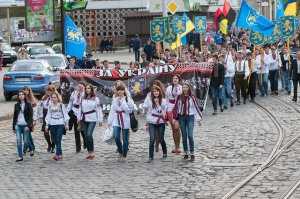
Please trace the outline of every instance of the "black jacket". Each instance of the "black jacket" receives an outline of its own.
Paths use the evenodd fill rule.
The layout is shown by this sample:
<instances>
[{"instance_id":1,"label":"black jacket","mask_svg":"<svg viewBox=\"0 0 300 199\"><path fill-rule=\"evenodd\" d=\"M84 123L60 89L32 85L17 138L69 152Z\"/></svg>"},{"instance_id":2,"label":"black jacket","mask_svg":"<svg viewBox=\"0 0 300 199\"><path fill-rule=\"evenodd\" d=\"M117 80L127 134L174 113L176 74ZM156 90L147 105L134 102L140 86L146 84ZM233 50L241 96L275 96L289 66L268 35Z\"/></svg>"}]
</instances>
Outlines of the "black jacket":
<instances>
[{"instance_id":1,"label":"black jacket","mask_svg":"<svg viewBox=\"0 0 300 199\"><path fill-rule=\"evenodd\" d=\"M27 127L32 131L33 123L33 109L30 103L25 102L24 115L25 120L28 125ZM18 120L18 116L21 110L21 103L19 102L17 103L16 103L14 108L13 123L13 130L15 130L15 126L16 126Z\"/></svg>"},{"instance_id":2,"label":"black jacket","mask_svg":"<svg viewBox=\"0 0 300 199\"><path fill-rule=\"evenodd\" d=\"M221 86L219 85L224 85L225 71L224 65L219 63L213 68L213 70L211 80L211 86L216 87Z\"/></svg>"},{"instance_id":3,"label":"black jacket","mask_svg":"<svg viewBox=\"0 0 300 199\"><path fill-rule=\"evenodd\" d=\"M298 64L296 59L294 59L293 61L292 59L291 68L291 76L292 80L298 80L298 79L300 76L300 74L298 74Z\"/></svg>"},{"instance_id":4,"label":"black jacket","mask_svg":"<svg viewBox=\"0 0 300 199\"><path fill-rule=\"evenodd\" d=\"M287 71L289 69L288 66L289 61L288 60L284 60L284 56L282 52L280 55L280 57L282 65L282 67L281 67L283 71ZM294 57L290 56L290 60L292 63L293 58Z\"/></svg>"}]
</instances>

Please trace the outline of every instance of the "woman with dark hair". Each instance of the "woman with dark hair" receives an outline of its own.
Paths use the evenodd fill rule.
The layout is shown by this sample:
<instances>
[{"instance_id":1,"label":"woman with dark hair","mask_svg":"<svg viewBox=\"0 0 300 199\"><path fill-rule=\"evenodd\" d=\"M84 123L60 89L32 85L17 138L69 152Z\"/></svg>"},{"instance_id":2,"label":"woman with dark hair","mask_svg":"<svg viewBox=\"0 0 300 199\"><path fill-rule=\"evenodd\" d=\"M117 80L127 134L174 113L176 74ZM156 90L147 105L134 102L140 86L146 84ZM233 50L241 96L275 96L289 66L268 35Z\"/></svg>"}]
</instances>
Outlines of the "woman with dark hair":
<instances>
[{"instance_id":1,"label":"woman with dark hair","mask_svg":"<svg viewBox=\"0 0 300 199\"><path fill-rule=\"evenodd\" d=\"M166 143L164 139L165 126L166 122L165 118L166 118L167 105L166 101L163 97L161 88L157 85L153 85L151 89L151 93L150 98L146 98L143 107L146 111L147 112L146 117L147 122L149 131L150 142L149 143L149 163L153 161L154 153L154 147L155 139L156 141L158 136L160 138L158 139L162 146L163 154L163 159L167 159L167 148Z\"/></svg>"},{"instance_id":2,"label":"woman with dark hair","mask_svg":"<svg viewBox=\"0 0 300 199\"><path fill-rule=\"evenodd\" d=\"M48 107L47 116L46 114L45 120L46 124L45 131L50 131L53 139L53 141L56 147L56 152L54 157L52 158L57 161L62 159L62 149L61 145L62 137L68 127L68 125L69 117L65 107L62 103L62 99L60 95L56 90L55 92L51 94L51 102Z\"/></svg>"},{"instance_id":3,"label":"woman with dark hair","mask_svg":"<svg viewBox=\"0 0 300 199\"><path fill-rule=\"evenodd\" d=\"M97 97L93 86L89 84L85 88L85 93L83 98L80 104L80 110L77 116L79 122L81 121L83 124L83 130L85 137L85 141L88 153L87 160L92 160L95 158L94 149L93 133L97 123L101 124L103 120L103 116L99 98Z\"/></svg>"},{"instance_id":4,"label":"woman with dark hair","mask_svg":"<svg viewBox=\"0 0 300 199\"><path fill-rule=\"evenodd\" d=\"M172 83L171 85L167 87L166 91L167 109L167 117L171 125L172 130L173 134L173 137L175 145L175 149L172 150L172 153L180 154L181 153L180 148L180 130L178 121L173 117L173 111L175 104L176 99L178 96L182 94L182 87L180 83L181 81L181 77L178 75L174 75L172 79Z\"/></svg>"},{"instance_id":5,"label":"woman with dark hair","mask_svg":"<svg viewBox=\"0 0 300 199\"><path fill-rule=\"evenodd\" d=\"M33 126L32 131L34 131L34 126L35 128L38 118L38 112L37 107L38 109L37 103L38 103L36 99L33 94L32 89L29 87L24 87L23 89L25 96L27 102L30 103L33 109ZM30 132L29 135L29 141L32 147L32 150L35 151L35 147L32 136L32 132ZM29 151L29 145L28 147L25 143L23 151L25 155L27 151L28 149Z\"/></svg>"},{"instance_id":6,"label":"woman with dark hair","mask_svg":"<svg viewBox=\"0 0 300 199\"><path fill-rule=\"evenodd\" d=\"M16 162L23 161L23 151L22 140L24 140L24 145L28 145L30 152L30 156L33 156L33 150L32 146L29 141L29 135L32 130L33 122L33 110L31 104L26 101L26 99L24 91L19 91L18 96L18 101L15 105L14 107L13 124L13 130L16 134L17 144L17 149L19 158L15 161L18 161Z\"/></svg>"},{"instance_id":7,"label":"woman with dark hair","mask_svg":"<svg viewBox=\"0 0 300 199\"><path fill-rule=\"evenodd\" d=\"M116 144L118 148L118 151L120 160L125 160L127 156L129 142L130 116L129 114L133 112L135 106L133 101L131 97L127 96L126 87L125 89L124 85L120 84L115 89L115 93L113 97L111 108L108 118L108 126L112 126ZM121 141L121 131L123 134L123 144Z\"/></svg>"},{"instance_id":8,"label":"woman with dark hair","mask_svg":"<svg viewBox=\"0 0 300 199\"><path fill-rule=\"evenodd\" d=\"M70 99L68 104L67 111L70 117L69 124L69 130L71 130L73 126L74 127L75 141L76 149L76 153L79 153L81 150L81 144L82 146L80 135L81 135L83 142L84 143L83 148L86 148L85 138L83 130L78 127L80 127L80 123L78 123L77 116L79 113L80 109L80 105L85 94L85 87L84 83L80 82L77 86L75 91L72 92Z\"/></svg>"},{"instance_id":9,"label":"woman with dark hair","mask_svg":"<svg viewBox=\"0 0 300 199\"><path fill-rule=\"evenodd\" d=\"M184 159L187 160L189 152L190 152L191 157L191 161L195 161L194 150L194 139L193 135L194 123L195 119L200 122L202 115L201 110L197 102L196 97L192 94L192 90L191 86L188 82L184 82L186 83L183 83L182 91L183 91L181 95L177 97L174 109L174 117L178 118L180 127L182 134L183 145L184 151L185 152ZM189 149L188 151L187 138L189 141Z\"/></svg>"},{"instance_id":10,"label":"woman with dark hair","mask_svg":"<svg viewBox=\"0 0 300 199\"><path fill-rule=\"evenodd\" d=\"M53 153L54 153L54 150L55 146L53 140L51 135L50 137L49 131L46 131L45 129L46 125L45 118L47 114L48 108L50 104L51 99L51 95L56 92L56 90L55 86L51 85L49 85L46 89L45 94L42 98L42 99L39 106L39 117L42 121L42 132L44 132L44 136L46 141L47 141L48 146L47 151Z\"/></svg>"}]
</instances>

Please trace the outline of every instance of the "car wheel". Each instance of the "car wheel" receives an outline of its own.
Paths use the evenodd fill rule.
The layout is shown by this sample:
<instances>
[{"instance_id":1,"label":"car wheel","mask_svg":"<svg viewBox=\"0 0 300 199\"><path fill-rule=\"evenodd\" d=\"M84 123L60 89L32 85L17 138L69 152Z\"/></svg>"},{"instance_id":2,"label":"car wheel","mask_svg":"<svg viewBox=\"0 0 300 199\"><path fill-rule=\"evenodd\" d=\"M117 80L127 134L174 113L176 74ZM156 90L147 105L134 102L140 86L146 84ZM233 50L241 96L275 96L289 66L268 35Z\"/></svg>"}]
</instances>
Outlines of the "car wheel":
<instances>
[{"instance_id":1,"label":"car wheel","mask_svg":"<svg viewBox=\"0 0 300 199\"><path fill-rule=\"evenodd\" d=\"M12 97L12 95L8 93L5 93L4 96L6 101L11 101Z\"/></svg>"}]
</instances>

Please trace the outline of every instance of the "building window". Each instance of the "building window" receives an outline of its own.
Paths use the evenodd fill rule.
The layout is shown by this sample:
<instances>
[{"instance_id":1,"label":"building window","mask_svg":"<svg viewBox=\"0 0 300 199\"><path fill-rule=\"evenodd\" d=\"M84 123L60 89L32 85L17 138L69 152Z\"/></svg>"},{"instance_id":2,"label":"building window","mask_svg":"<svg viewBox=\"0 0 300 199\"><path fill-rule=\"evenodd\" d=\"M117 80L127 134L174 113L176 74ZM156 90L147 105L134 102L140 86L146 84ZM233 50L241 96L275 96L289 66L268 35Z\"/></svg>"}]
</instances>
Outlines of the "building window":
<instances>
[{"instance_id":1,"label":"building window","mask_svg":"<svg viewBox=\"0 0 300 199\"><path fill-rule=\"evenodd\" d=\"M89 37L90 36L89 33L86 33L86 37Z\"/></svg>"}]
</instances>

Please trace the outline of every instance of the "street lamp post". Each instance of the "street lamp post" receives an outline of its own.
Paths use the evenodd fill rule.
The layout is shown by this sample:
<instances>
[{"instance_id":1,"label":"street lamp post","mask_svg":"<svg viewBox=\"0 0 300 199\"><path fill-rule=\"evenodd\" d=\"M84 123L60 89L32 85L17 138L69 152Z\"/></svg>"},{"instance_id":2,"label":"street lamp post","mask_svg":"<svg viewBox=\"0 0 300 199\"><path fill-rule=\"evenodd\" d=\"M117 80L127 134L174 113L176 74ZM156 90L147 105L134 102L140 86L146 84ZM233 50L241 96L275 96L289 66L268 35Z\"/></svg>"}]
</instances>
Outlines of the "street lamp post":
<instances>
[{"instance_id":1,"label":"street lamp post","mask_svg":"<svg viewBox=\"0 0 300 199\"><path fill-rule=\"evenodd\" d=\"M8 43L11 44L11 35L10 20L10 11L8 6L6 12L7 10L7 29L8 39Z\"/></svg>"}]
</instances>

